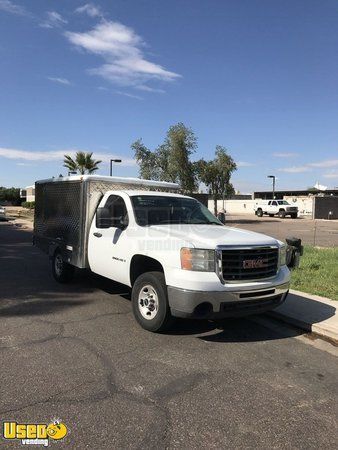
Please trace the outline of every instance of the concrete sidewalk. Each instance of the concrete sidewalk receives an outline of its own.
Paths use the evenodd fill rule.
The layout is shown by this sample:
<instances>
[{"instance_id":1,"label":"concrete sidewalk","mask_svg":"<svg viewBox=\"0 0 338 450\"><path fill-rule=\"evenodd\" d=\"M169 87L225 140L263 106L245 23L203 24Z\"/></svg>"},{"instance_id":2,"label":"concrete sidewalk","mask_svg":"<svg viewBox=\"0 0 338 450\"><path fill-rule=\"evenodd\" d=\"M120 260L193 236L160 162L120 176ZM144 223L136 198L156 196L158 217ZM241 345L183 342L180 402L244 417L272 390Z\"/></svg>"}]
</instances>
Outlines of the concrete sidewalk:
<instances>
[{"instance_id":1,"label":"concrete sidewalk","mask_svg":"<svg viewBox=\"0 0 338 450\"><path fill-rule=\"evenodd\" d=\"M338 316L337 312L338 302L322 297L294 290L291 290L285 302L274 310L269 313L271 315L279 319L303 329L338 343Z\"/></svg>"}]
</instances>

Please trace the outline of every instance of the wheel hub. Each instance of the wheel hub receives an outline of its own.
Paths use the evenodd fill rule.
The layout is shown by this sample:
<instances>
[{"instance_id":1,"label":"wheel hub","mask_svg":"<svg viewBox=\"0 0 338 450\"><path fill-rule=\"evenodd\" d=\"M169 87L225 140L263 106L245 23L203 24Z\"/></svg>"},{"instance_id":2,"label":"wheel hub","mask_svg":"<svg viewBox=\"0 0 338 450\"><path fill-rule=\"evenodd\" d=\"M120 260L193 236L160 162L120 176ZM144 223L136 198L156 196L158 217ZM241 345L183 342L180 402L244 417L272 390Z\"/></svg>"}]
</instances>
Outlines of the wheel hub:
<instances>
[{"instance_id":1,"label":"wheel hub","mask_svg":"<svg viewBox=\"0 0 338 450\"><path fill-rule=\"evenodd\" d=\"M156 291L153 286L148 284L142 287L139 294L138 299L138 304L139 310L141 314L145 319L150 320L154 318L157 314L159 305L158 300L158 296Z\"/></svg>"}]
</instances>

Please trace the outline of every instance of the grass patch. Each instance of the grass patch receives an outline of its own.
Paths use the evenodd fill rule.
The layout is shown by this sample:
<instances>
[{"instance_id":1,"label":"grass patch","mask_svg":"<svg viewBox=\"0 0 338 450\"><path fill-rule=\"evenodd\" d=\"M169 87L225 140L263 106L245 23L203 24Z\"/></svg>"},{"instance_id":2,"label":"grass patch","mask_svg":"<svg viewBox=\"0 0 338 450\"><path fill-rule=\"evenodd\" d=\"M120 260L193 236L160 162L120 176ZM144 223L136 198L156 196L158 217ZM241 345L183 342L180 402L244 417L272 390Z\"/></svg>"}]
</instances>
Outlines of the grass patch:
<instances>
[{"instance_id":1,"label":"grass patch","mask_svg":"<svg viewBox=\"0 0 338 450\"><path fill-rule=\"evenodd\" d=\"M304 246L304 253L300 261L300 267L292 271L291 284L291 288L301 291L326 297L333 300L338 300L338 248L317 248L310 246Z\"/></svg>"}]
</instances>

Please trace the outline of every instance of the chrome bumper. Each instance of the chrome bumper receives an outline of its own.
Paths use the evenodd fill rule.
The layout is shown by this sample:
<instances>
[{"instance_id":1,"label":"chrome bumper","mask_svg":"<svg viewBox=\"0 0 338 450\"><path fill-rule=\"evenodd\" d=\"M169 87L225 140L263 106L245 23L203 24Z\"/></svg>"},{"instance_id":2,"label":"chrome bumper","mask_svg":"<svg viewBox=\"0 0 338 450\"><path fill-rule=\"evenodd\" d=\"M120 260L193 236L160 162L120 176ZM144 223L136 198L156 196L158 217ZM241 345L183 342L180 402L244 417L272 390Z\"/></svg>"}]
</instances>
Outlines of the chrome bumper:
<instances>
[{"instance_id":1,"label":"chrome bumper","mask_svg":"<svg viewBox=\"0 0 338 450\"><path fill-rule=\"evenodd\" d=\"M172 315L176 317L208 319L227 317L243 316L267 311L281 304L286 298L289 288L289 282L284 284L262 289L243 291L213 291L211 292L187 290L168 286L168 300Z\"/></svg>"}]
</instances>

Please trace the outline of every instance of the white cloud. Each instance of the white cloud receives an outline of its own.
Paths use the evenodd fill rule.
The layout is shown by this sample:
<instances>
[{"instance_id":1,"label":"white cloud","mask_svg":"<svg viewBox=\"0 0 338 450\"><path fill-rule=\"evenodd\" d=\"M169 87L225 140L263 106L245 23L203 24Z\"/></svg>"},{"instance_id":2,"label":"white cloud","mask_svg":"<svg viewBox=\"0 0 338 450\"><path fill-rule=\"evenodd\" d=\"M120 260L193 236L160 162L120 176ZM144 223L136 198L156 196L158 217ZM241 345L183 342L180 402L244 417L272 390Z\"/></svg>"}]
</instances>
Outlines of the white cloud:
<instances>
[{"instance_id":1,"label":"white cloud","mask_svg":"<svg viewBox=\"0 0 338 450\"><path fill-rule=\"evenodd\" d=\"M120 91L115 91L115 93L119 95L124 96L135 99L139 100L143 100L143 98L139 96L132 94Z\"/></svg>"},{"instance_id":2,"label":"white cloud","mask_svg":"<svg viewBox=\"0 0 338 450\"><path fill-rule=\"evenodd\" d=\"M39 25L43 28L57 28L63 26L63 25L68 23L68 21L61 16L62 15L55 11L50 11L46 13L48 17Z\"/></svg>"},{"instance_id":3,"label":"white cloud","mask_svg":"<svg viewBox=\"0 0 338 450\"><path fill-rule=\"evenodd\" d=\"M91 17L103 17L103 14L100 8L100 7L97 6L91 3L88 3L78 8L74 11L77 13L84 14L82 13L86 14Z\"/></svg>"},{"instance_id":4,"label":"white cloud","mask_svg":"<svg viewBox=\"0 0 338 450\"><path fill-rule=\"evenodd\" d=\"M9 0L0 0L0 10L13 14L25 16L30 14L25 8L20 5L18 5Z\"/></svg>"},{"instance_id":5,"label":"white cloud","mask_svg":"<svg viewBox=\"0 0 338 450\"><path fill-rule=\"evenodd\" d=\"M333 179L337 179L338 181L338 170L334 170L324 174L323 176L326 178L331 179L331 178Z\"/></svg>"},{"instance_id":6,"label":"white cloud","mask_svg":"<svg viewBox=\"0 0 338 450\"><path fill-rule=\"evenodd\" d=\"M146 85L140 85L135 87L139 90L141 90L146 92L161 93L165 93L165 90L161 89L153 88Z\"/></svg>"},{"instance_id":7,"label":"white cloud","mask_svg":"<svg viewBox=\"0 0 338 450\"><path fill-rule=\"evenodd\" d=\"M307 165L311 167L322 168L328 168L334 166L338 166L338 159L333 159L335 160L326 160L314 163L310 163Z\"/></svg>"},{"instance_id":8,"label":"white cloud","mask_svg":"<svg viewBox=\"0 0 338 450\"><path fill-rule=\"evenodd\" d=\"M287 168L285 168L277 169L281 172L292 173L300 173L307 172L311 170L307 165L303 165L305 166L295 166Z\"/></svg>"},{"instance_id":9,"label":"white cloud","mask_svg":"<svg viewBox=\"0 0 338 450\"><path fill-rule=\"evenodd\" d=\"M115 84L123 86L130 86L138 88L148 81L157 80L168 82L177 79L181 75L167 70L160 65L149 61L146 59L143 51L144 43L141 38L131 28L116 22L104 21L95 26L92 30L83 33L73 32L66 32L65 35L68 40L78 48L97 55L101 56L105 63L96 68L92 68L88 72L93 75L98 75Z\"/></svg>"},{"instance_id":10,"label":"white cloud","mask_svg":"<svg viewBox=\"0 0 338 450\"><path fill-rule=\"evenodd\" d=\"M291 158L295 157L299 155L298 153L290 152L277 152L273 153L274 158L275 157L282 158Z\"/></svg>"},{"instance_id":11,"label":"white cloud","mask_svg":"<svg viewBox=\"0 0 338 450\"><path fill-rule=\"evenodd\" d=\"M71 83L68 79L64 78L54 77L47 77L50 81L65 85L71 85Z\"/></svg>"},{"instance_id":12,"label":"white cloud","mask_svg":"<svg viewBox=\"0 0 338 450\"><path fill-rule=\"evenodd\" d=\"M250 167L255 166L255 164L250 162L240 161L238 162L236 162L237 167Z\"/></svg>"},{"instance_id":13,"label":"white cloud","mask_svg":"<svg viewBox=\"0 0 338 450\"><path fill-rule=\"evenodd\" d=\"M65 154L69 154L73 157L79 149L69 149L50 151L33 151L0 147L0 157L2 157L13 160L34 161L45 162L58 161L62 162ZM111 153L102 153L93 151L93 157L96 159L102 160L105 163L109 163L111 158L121 159L122 161L121 166L132 166L136 165L136 161L131 158L126 158L122 156ZM85 151L91 151L93 150L82 150Z\"/></svg>"},{"instance_id":14,"label":"white cloud","mask_svg":"<svg viewBox=\"0 0 338 450\"><path fill-rule=\"evenodd\" d=\"M338 166L338 159L335 159L331 160L325 160L317 162L312 163L308 163L302 166L296 166L285 168L277 169L282 172L293 173L300 173L312 171L315 168L328 168Z\"/></svg>"}]
</instances>

